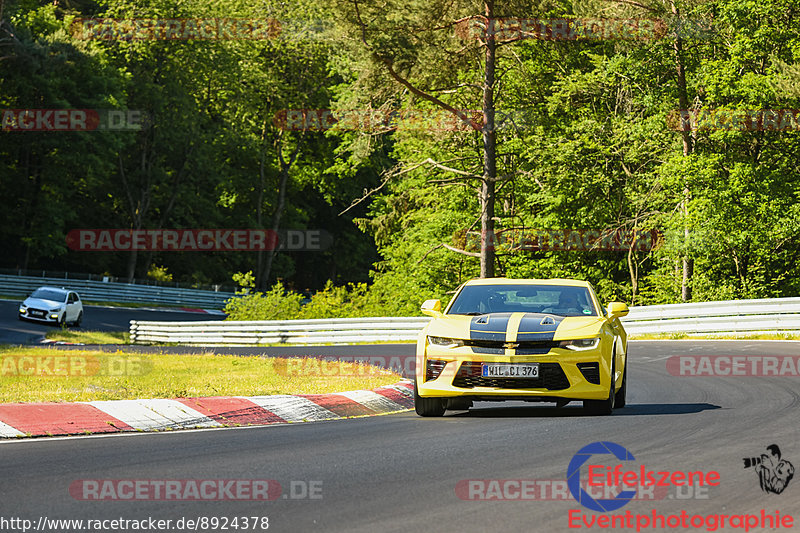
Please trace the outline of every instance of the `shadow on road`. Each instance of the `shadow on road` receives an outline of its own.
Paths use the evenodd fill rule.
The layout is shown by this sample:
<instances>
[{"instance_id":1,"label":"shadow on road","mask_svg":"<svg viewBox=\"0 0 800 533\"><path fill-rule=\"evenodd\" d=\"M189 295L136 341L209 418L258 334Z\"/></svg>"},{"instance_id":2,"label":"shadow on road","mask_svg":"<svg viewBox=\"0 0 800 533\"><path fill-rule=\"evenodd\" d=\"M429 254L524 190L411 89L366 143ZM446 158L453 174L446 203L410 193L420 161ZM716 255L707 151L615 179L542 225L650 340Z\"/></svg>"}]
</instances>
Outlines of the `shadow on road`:
<instances>
[{"instance_id":1,"label":"shadow on road","mask_svg":"<svg viewBox=\"0 0 800 533\"><path fill-rule=\"evenodd\" d=\"M467 412L449 412L447 416L486 418L549 418L582 417L587 416L579 405L564 407L565 408L520 406L508 407L483 407L479 404ZM639 416L681 414L693 414L707 410L720 409L722 406L706 403L667 403L663 404L628 404L625 408L615 409L611 416L615 417L624 416ZM592 416L592 418L604 418L602 417Z\"/></svg>"}]
</instances>

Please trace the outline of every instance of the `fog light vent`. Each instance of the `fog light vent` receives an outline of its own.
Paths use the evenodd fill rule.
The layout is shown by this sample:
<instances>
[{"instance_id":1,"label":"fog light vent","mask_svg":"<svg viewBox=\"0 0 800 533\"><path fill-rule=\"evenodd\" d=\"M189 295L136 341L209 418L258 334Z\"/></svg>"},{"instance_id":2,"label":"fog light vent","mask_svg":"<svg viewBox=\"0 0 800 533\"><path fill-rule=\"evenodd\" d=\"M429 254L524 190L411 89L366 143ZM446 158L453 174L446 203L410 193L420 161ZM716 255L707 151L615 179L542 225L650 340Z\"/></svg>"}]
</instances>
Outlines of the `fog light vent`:
<instances>
[{"instance_id":1,"label":"fog light vent","mask_svg":"<svg viewBox=\"0 0 800 533\"><path fill-rule=\"evenodd\" d=\"M577 366L583 375L586 380L590 383L600 385L600 380L599 363L595 362L588 362L586 363L578 363Z\"/></svg>"},{"instance_id":2,"label":"fog light vent","mask_svg":"<svg viewBox=\"0 0 800 533\"><path fill-rule=\"evenodd\" d=\"M440 375L446 364L446 361L432 359L428 359L426 366L426 376L425 381L429 381L435 379Z\"/></svg>"}]
</instances>

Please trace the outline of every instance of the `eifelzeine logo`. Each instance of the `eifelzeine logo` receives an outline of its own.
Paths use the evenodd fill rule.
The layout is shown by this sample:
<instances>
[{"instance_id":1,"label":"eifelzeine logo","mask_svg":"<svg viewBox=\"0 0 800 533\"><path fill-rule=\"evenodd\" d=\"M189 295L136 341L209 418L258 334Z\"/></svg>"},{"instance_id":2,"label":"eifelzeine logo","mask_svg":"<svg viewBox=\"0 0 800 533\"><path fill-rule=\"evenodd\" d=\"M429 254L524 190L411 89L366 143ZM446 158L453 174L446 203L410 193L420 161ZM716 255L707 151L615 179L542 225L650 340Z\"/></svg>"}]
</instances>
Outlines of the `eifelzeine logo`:
<instances>
[{"instance_id":1,"label":"eifelzeine logo","mask_svg":"<svg viewBox=\"0 0 800 533\"><path fill-rule=\"evenodd\" d=\"M580 477L581 467L595 454L612 454L621 461L631 461L635 460L634 456L626 449L620 445L612 442L602 441L604 442L595 442L581 448L573 457L569 464L567 471L567 484L570 492L574 499L583 506L595 511L602 512L612 511L621 508L636 496L636 491L628 490L619 492L614 498L600 499L593 498L580 484Z\"/></svg>"},{"instance_id":2,"label":"eifelzeine logo","mask_svg":"<svg viewBox=\"0 0 800 533\"><path fill-rule=\"evenodd\" d=\"M621 445L608 441L592 442L580 449L573 457L567 469L567 485L574 499L583 506L591 510L603 513L619 509L635 498L639 487L681 487L690 485L705 486L718 486L720 482L720 473L715 471L656 471L649 469L643 464L638 465L638 469L626 470L621 464L611 467L591 463L590 459L598 455L610 455L623 462L635 461L633 454ZM580 483L582 466L588 463L588 486L593 487L620 487L628 489L619 491L613 498L595 499Z\"/></svg>"}]
</instances>

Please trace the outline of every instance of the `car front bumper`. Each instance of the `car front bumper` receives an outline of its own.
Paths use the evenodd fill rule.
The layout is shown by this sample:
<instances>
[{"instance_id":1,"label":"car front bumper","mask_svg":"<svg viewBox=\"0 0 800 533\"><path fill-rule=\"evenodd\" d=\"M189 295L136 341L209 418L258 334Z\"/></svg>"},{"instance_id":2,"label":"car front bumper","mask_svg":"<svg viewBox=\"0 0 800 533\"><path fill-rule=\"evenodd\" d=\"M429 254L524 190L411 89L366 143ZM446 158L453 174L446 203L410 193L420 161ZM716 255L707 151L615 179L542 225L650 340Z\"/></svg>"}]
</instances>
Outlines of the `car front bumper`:
<instances>
[{"instance_id":1,"label":"car front bumper","mask_svg":"<svg viewBox=\"0 0 800 533\"><path fill-rule=\"evenodd\" d=\"M608 397L610 385L611 361L611 349L604 355L602 344L595 349L584 351L577 351L555 348L542 355L518 355L512 354L494 355L470 353L470 348L442 349L428 345L425 356L417 358L417 389L420 396L449 398L464 397L475 399L513 399L537 401L554 401L558 399L583 400L602 400ZM481 373L483 363L539 363L539 376L535 378L484 378ZM435 371L441 365L440 361L446 364L437 375Z\"/></svg>"},{"instance_id":2,"label":"car front bumper","mask_svg":"<svg viewBox=\"0 0 800 533\"><path fill-rule=\"evenodd\" d=\"M45 323L53 323L58 324L60 320L63 313L58 313L55 319L50 316L56 313L47 312L44 316L31 316L29 312L19 312L19 317L23 319L33 321Z\"/></svg>"}]
</instances>

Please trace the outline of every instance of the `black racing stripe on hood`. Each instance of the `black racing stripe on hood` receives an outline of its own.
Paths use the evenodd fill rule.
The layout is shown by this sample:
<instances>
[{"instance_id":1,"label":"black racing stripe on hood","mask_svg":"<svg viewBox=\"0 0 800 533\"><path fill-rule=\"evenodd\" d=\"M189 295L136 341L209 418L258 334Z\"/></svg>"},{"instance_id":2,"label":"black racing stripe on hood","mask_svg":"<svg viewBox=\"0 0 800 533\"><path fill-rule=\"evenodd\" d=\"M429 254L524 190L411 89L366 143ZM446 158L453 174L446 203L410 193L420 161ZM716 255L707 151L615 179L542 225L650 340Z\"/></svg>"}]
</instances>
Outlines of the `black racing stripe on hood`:
<instances>
[{"instance_id":1,"label":"black racing stripe on hood","mask_svg":"<svg viewBox=\"0 0 800 533\"><path fill-rule=\"evenodd\" d=\"M505 341L508 324L512 313L492 313L473 317L470 323L470 340L497 341L501 342Z\"/></svg>"},{"instance_id":2,"label":"black racing stripe on hood","mask_svg":"<svg viewBox=\"0 0 800 533\"><path fill-rule=\"evenodd\" d=\"M516 342L527 341L552 341L555 335L557 329L564 317L555 315L538 313L526 313L521 320L518 330Z\"/></svg>"}]
</instances>

